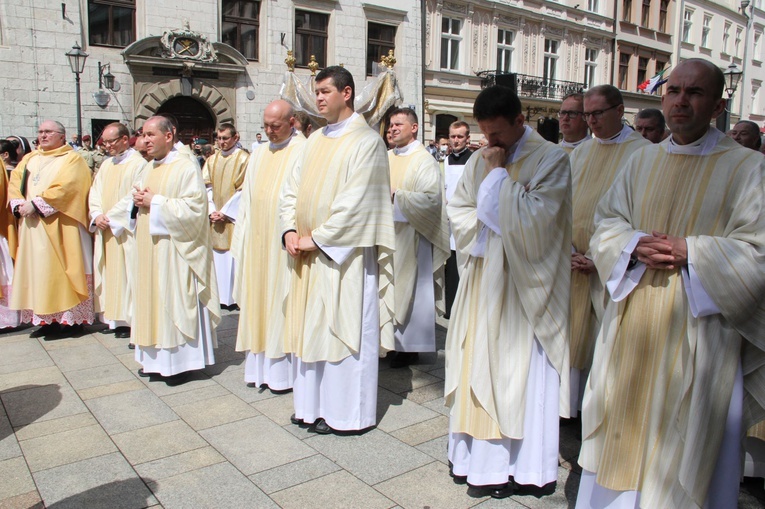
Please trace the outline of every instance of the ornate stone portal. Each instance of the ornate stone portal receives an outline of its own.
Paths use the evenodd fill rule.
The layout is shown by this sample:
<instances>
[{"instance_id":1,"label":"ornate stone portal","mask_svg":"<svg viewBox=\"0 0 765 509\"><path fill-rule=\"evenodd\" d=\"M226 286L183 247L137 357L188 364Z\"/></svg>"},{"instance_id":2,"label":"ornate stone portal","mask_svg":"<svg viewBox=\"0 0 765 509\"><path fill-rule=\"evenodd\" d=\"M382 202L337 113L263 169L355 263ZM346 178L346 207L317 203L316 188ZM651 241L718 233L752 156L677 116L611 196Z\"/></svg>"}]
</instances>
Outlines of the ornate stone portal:
<instances>
[{"instance_id":1,"label":"ornate stone portal","mask_svg":"<svg viewBox=\"0 0 765 509\"><path fill-rule=\"evenodd\" d=\"M244 56L231 46L223 43L210 43L204 35L190 30L187 20L182 29L168 30L161 36L148 37L134 42L121 53L133 76L134 128L139 129L147 119L156 113L165 102L176 97L188 97L200 102L212 114L213 124L209 128L214 130L216 125L225 122L236 123L236 86L246 86L244 74L248 63Z\"/></svg>"}]
</instances>

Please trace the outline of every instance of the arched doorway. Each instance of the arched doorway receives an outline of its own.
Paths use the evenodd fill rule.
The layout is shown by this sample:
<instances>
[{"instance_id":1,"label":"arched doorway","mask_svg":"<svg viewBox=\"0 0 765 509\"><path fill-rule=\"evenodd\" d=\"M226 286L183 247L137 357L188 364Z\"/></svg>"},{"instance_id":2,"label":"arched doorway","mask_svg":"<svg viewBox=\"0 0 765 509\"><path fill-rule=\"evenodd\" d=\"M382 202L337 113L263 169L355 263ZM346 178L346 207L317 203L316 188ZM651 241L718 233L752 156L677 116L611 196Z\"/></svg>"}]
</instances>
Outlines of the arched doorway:
<instances>
[{"instance_id":1,"label":"arched doorway","mask_svg":"<svg viewBox=\"0 0 765 509\"><path fill-rule=\"evenodd\" d=\"M449 126L454 122L459 119L455 116L450 114L436 114L436 141L442 137L448 139L449 135Z\"/></svg>"},{"instance_id":2,"label":"arched doorway","mask_svg":"<svg viewBox=\"0 0 765 509\"><path fill-rule=\"evenodd\" d=\"M191 97L180 96L169 99L162 104L157 111L157 113L170 113L178 120L179 126L178 137L185 144L190 144L194 138L202 138L213 144L216 124L216 120L213 115L205 105L199 101Z\"/></svg>"}]
</instances>

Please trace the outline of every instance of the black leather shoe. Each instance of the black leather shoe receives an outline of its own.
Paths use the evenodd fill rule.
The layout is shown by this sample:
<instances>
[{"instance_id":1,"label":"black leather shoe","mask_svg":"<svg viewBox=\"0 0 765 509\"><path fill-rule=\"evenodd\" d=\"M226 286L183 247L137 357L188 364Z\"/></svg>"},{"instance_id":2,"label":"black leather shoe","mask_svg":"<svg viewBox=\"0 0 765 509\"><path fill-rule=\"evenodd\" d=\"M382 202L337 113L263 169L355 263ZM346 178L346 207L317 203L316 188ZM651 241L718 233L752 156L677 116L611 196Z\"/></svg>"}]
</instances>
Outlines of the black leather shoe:
<instances>
[{"instance_id":1,"label":"black leather shoe","mask_svg":"<svg viewBox=\"0 0 765 509\"><path fill-rule=\"evenodd\" d=\"M314 431L318 434L322 434L324 435L331 434L333 430L326 422L322 417L315 422Z\"/></svg>"},{"instance_id":2,"label":"black leather shoe","mask_svg":"<svg viewBox=\"0 0 765 509\"><path fill-rule=\"evenodd\" d=\"M152 376L152 374L151 373L147 373L142 369L144 368L140 368L137 373L139 377L147 378Z\"/></svg>"},{"instance_id":3,"label":"black leather shoe","mask_svg":"<svg viewBox=\"0 0 765 509\"><path fill-rule=\"evenodd\" d=\"M419 361L419 354L416 352L395 352L392 358L390 363L390 367L395 369L400 368L406 367L410 365L415 364Z\"/></svg>"},{"instance_id":4,"label":"black leather shoe","mask_svg":"<svg viewBox=\"0 0 765 509\"><path fill-rule=\"evenodd\" d=\"M30 335L31 338L38 338L48 336L56 335L60 333L62 328L58 322L52 322L54 323L44 325L35 331L33 331Z\"/></svg>"},{"instance_id":5,"label":"black leather shoe","mask_svg":"<svg viewBox=\"0 0 765 509\"><path fill-rule=\"evenodd\" d=\"M135 348L136 348L134 343L130 343L129 342L128 347L131 350L135 350Z\"/></svg>"},{"instance_id":6,"label":"black leather shoe","mask_svg":"<svg viewBox=\"0 0 765 509\"><path fill-rule=\"evenodd\" d=\"M123 326L115 328L115 334L114 332L115 338L122 339L129 339L130 337L131 331L130 327Z\"/></svg>"},{"instance_id":7,"label":"black leather shoe","mask_svg":"<svg viewBox=\"0 0 765 509\"><path fill-rule=\"evenodd\" d=\"M304 423L303 419L299 419L295 416L297 415L293 413L290 417L290 422L295 425L303 425Z\"/></svg>"},{"instance_id":8,"label":"black leather shoe","mask_svg":"<svg viewBox=\"0 0 765 509\"><path fill-rule=\"evenodd\" d=\"M508 482L506 485L502 486L493 487L490 492L490 497L497 499L501 499L506 498L512 495L516 490L516 486L514 482Z\"/></svg>"}]
</instances>

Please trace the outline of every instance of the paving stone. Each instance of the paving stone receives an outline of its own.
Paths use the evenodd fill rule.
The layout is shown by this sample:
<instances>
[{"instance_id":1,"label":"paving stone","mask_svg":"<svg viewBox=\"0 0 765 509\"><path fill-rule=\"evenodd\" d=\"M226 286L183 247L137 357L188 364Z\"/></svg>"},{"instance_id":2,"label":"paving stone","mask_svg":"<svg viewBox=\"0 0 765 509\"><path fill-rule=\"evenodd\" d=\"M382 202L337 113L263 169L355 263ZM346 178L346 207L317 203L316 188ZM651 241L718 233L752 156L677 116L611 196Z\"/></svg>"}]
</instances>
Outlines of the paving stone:
<instances>
[{"instance_id":1,"label":"paving stone","mask_svg":"<svg viewBox=\"0 0 765 509\"><path fill-rule=\"evenodd\" d=\"M318 436L303 441L366 483L372 485L434 461L430 457L377 429L373 429L361 435L343 436L332 435ZM374 457L374 461L369 460Z\"/></svg>"},{"instance_id":2,"label":"paving stone","mask_svg":"<svg viewBox=\"0 0 765 509\"><path fill-rule=\"evenodd\" d=\"M5 375L4 380L9 374L11 379L21 381L14 375L20 372L55 366L53 360L45 354L36 353L32 354L17 362L10 364L0 365L0 375Z\"/></svg>"},{"instance_id":3,"label":"paving stone","mask_svg":"<svg viewBox=\"0 0 765 509\"><path fill-rule=\"evenodd\" d=\"M85 460L34 473L34 478L43 500L49 509L141 509L158 503L142 479L140 479L121 454L115 453Z\"/></svg>"},{"instance_id":4,"label":"paving stone","mask_svg":"<svg viewBox=\"0 0 765 509\"><path fill-rule=\"evenodd\" d=\"M47 351L50 356L63 372L78 370L89 369L95 367L118 363L118 359L106 348L94 339L92 339L92 344L88 344L80 346L72 346L65 348L58 348Z\"/></svg>"},{"instance_id":5,"label":"paving stone","mask_svg":"<svg viewBox=\"0 0 765 509\"><path fill-rule=\"evenodd\" d=\"M53 340L47 340L43 338L37 339L45 350L49 352L51 351L98 344L98 342L92 334L87 333L79 337L64 338Z\"/></svg>"},{"instance_id":6,"label":"paving stone","mask_svg":"<svg viewBox=\"0 0 765 509\"><path fill-rule=\"evenodd\" d=\"M0 499L5 499L29 493L36 490L35 484L23 457L20 456L15 458L0 461Z\"/></svg>"},{"instance_id":7,"label":"paving stone","mask_svg":"<svg viewBox=\"0 0 765 509\"><path fill-rule=\"evenodd\" d=\"M42 436L19 442L30 470L35 472L114 452L117 450L111 439L98 424L94 425Z\"/></svg>"},{"instance_id":8,"label":"paving stone","mask_svg":"<svg viewBox=\"0 0 765 509\"><path fill-rule=\"evenodd\" d=\"M271 494L271 498L283 509L302 509L308 507L323 507L332 508L359 507L362 500L364 509L389 508L395 505L390 500L345 471L341 471Z\"/></svg>"},{"instance_id":9,"label":"paving stone","mask_svg":"<svg viewBox=\"0 0 765 509\"><path fill-rule=\"evenodd\" d=\"M449 415L449 408L445 404L445 397L440 398L436 399L423 403L423 406L441 414L447 416Z\"/></svg>"},{"instance_id":10,"label":"paving stone","mask_svg":"<svg viewBox=\"0 0 765 509\"><path fill-rule=\"evenodd\" d=\"M485 501L471 507L474 509L515 509L524 508L527 507L518 502L512 497L508 498L502 499L495 499L489 498ZM549 508L562 509L570 507L574 507L573 505L569 506L566 505L562 506L558 506L550 505ZM482 499L474 499L478 501Z\"/></svg>"},{"instance_id":11,"label":"paving stone","mask_svg":"<svg viewBox=\"0 0 765 509\"><path fill-rule=\"evenodd\" d=\"M405 394L406 399L415 403L422 404L439 398L443 398L444 394L444 384L442 380L435 383L417 388Z\"/></svg>"},{"instance_id":12,"label":"paving stone","mask_svg":"<svg viewBox=\"0 0 765 509\"><path fill-rule=\"evenodd\" d=\"M14 341L2 345L3 354L0 359L0 369L7 368L15 372L20 370L15 368L21 365L42 361L46 362L48 366L52 364L44 349L37 340L27 337L26 339ZM25 370L30 368L23 368Z\"/></svg>"},{"instance_id":13,"label":"paving stone","mask_svg":"<svg viewBox=\"0 0 765 509\"><path fill-rule=\"evenodd\" d=\"M405 399L398 395L381 388L378 391L377 407L378 429L386 432L390 432L432 419L440 414L427 408Z\"/></svg>"},{"instance_id":14,"label":"paving stone","mask_svg":"<svg viewBox=\"0 0 765 509\"><path fill-rule=\"evenodd\" d=\"M78 394L83 401L134 391L142 390L146 387L138 380L134 378L131 380L95 387L79 390Z\"/></svg>"},{"instance_id":15,"label":"paving stone","mask_svg":"<svg viewBox=\"0 0 765 509\"><path fill-rule=\"evenodd\" d=\"M73 415L45 421L38 422L16 429L16 436L18 440L28 440L48 435L81 428L91 426L98 424L97 420L88 412Z\"/></svg>"},{"instance_id":16,"label":"paving stone","mask_svg":"<svg viewBox=\"0 0 765 509\"><path fill-rule=\"evenodd\" d=\"M432 458L446 464L448 463L447 452L448 436L446 433L445 435L422 443L416 446L416 449L426 454Z\"/></svg>"},{"instance_id":17,"label":"paving stone","mask_svg":"<svg viewBox=\"0 0 765 509\"><path fill-rule=\"evenodd\" d=\"M251 480L266 493L269 494L288 488L295 486L340 470L340 467L322 455L316 454L307 458L293 462L250 476Z\"/></svg>"},{"instance_id":18,"label":"paving stone","mask_svg":"<svg viewBox=\"0 0 765 509\"><path fill-rule=\"evenodd\" d=\"M179 419L177 415L154 394L145 389L88 400L87 405L109 435L125 432Z\"/></svg>"},{"instance_id":19,"label":"paving stone","mask_svg":"<svg viewBox=\"0 0 765 509\"><path fill-rule=\"evenodd\" d=\"M227 364L225 370L219 374L214 375L214 380L235 395L247 403L251 403L275 397L271 390L252 387L249 387L244 381L244 369L243 361L241 366Z\"/></svg>"},{"instance_id":20,"label":"paving stone","mask_svg":"<svg viewBox=\"0 0 765 509\"><path fill-rule=\"evenodd\" d=\"M93 367L75 371L70 371L66 373L67 379L73 388L78 391L95 387L113 384L115 383L135 380L134 374L119 362L111 364Z\"/></svg>"},{"instance_id":21,"label":"paving stone","mask_svg":"<svg viewBox=\"0 0 765 509\"><path fill-rule=\"evenodd\" d=\"M37 491L35 490L27 493L0 500L0 509L17 509L21 508L30 509L45 509L44 505Z\"/></svg>"},{"instance_id":22,"label":"paving stone","mask_svg":"<svg viewBox=\"0 0 765 509\"><path fill-rule=\"evenodd\" d=\"M204 438L245 475L249 475L266 470L314 455L315 451L298 439L264 416L260 416L242 420L201 431L200 435Z\"/></svg>"},{"instance_id":23,"label":"paving stone","mask_svg":"<svg viewBox=\"0 0 765 509\"><path fill-rule=\"evenodd\" d=\"M226 459L212 447L207 446L201 448L136 465L134 467L141 477L158 481L181 474L226 461Z\"/></svg>"},{"instance_id":24,"label":"paving stone","mask_svg":"<svg viewBox=\"0 0 765 509\"><path fill-rule=\"evenodd\" d=\"M268 417L274 422L281 425L291 424L290 417L294 412L294 400L292 393L273 395L273 397L258 401L250 405ZM250 390L261 390L252 387ZM271 392L267 388L265 392Z\"/></svg>"},{"instance_id":25,"label":"paving stone","mask_svg":"<svg viewBox=\"0 0 765 509\"><path fill-rule=\"evenodd\" d=\"M149 485L164 509L212 508L241 509L250 508L266 509L279 507L256 486L240 472L229 463L220 463L164 479L160 482L154 482Z\"/></svg>"},{"instance_id":26,"label":"paving stone","mask_svg":"<svg viewBox=\"0 0 765 509\"><path fill-rule=\"evenodd\" d=\"M431 507L441 509L460 509L469 507L476 504L481 499L475 499L467 495L467 485L456 485L450 476L448 467L440 462L432 462L420 468L411 471L384 482L374 485L375 489L405 508L414 508Z\"/></svg>"},{"instance_id":27,"label":"paving stone","mask_svg":"<svg viewBox=\"0 0 765 509\"><path fill-rule=\"evenodd\" d=\"M151 461L207 446L206 442L183 421L177 420L170 422L113 435L112 438L128 461L134 465Z\"/></svg>"},{"instance_id":28,"label":"paving stone","mask_svg":"<svg viewBox=\"0 0 765 509\"><path fill-rule=\"evenodd\" d=\"M205 373L201 369L190 373L188 381L178 386L169 386L158 377L145 377L139 378L142 383L158 396L162 397L199 389L214 386L215 382Z\"/></svg>"},{"instance_id":29,"label":"paving stone","mask_svg":"<svg viewBox=\"0 0 765 509\"><path fill-rule=\"evenodd\" d=\"M122 354L129 351L134 352L128 348L129 339L117 338L112 334L103 334L99 332L93 334L97 341L110 350L113 354Z\"/></svg>"},{"instance_id":30,"label":"paving stone","mask_svg":"<svg viewBox=\"0 0 765 509\"><path fill-rule=\"evenodd\" d=\"M549 495L542 495L538 492L531 494L516 494L512 497L515 501L524 506L533 509L555 507L574 507L576 503L576 498L578 491L580 475L576 473L572 473L567 469L558 467L558 478L555 491Z\"/></svg>"},{"instance_id":31,"label":"paving stone","mask_svg":"<svg viewBox=\"0 0 765 509\"><path fill-rule=\"evenodd\" d=\"M67 383L66 379L60 371L46 355L46 359L50 361L46 366L26 370L22 370L10 373L0 374L0 391L5 392L12 392L33 385L37 386L54 384L59 385L63 385Z\"/></svg>"},{"instance_id":32,"label":"paving stone","mask_svg":"<svg viewBox=\"0 0 765 509\"><path fill-rule=\"evenodd\" d=\"M10 423L4 411L0 411L0 461L21 456L21 450L18 444L17 438Z\"/></svg>"},{"instance_id":33,"label":"paving stone","mask_svg":"<svg viewBox=\"0 0 765 509\"><path fill-rule=\"evenodd\" d=\"M415 446L433 439L448 435L448 417L439 415L432 419L409 426L392 432L391 435L405 443L411 446Z\"/></svg>"},{"instance_id":34,"label":"paving stone","mask_svg":"<svg viewBox=\"0 0 765 509\"><path fill-rule=\"evenodd\" d=\"M441 380L445 380L445 368L439 368L428 372L428 374L432 376Z\"/></svg>"},{"instance_id":35,"label":"paving stone","mask_svg":"<svg viewBox=\"0 0 765 509\"><path fill-rule=\"evenodd\" d=\"M135 373L143 366L135 360L135 354L133 350L129 350L122 354L117 354L116 357L122 364L132 372Z\"/></svg>"},{"instance_id":36,"label":"paving stone","mask_svg":"<svg viewBox=\"0 0 765 509\"><path fill-rule=\"evenodd\" d=\"M220 425L252 417L259 415L259 412L236 396L230 394L225 396L214 398L179 406L172 408L175 412L193 428L197 430L205 429Z\"/></svg>"},{"instance_id":37,"label":"paving stone","mask_svg":"<svg viewBox=\"0 0 765 509\"><path fill-rule=\"evenodd\" d=\"M166 404L172 408L183 405L195 403L213 398L221 397L230 394L230 392L218 384L214 384L214 385L170 395L164 396L161 398Z\"/></svg>"},{"instance_id":38,"label":"paving stone","mask_svg":"<svg viewBox=\"0 0 765 509\"><path fill-rule=\"evenodd\" d=\"M237 352L233 343L228 345L219 340L219 346L215 350L215 357L216 363L221 362L225 363L238 361L244 364L245 352Z\"/></svg>"},{"instance_id":39,"label":"paving stone","mask_svg":"<svg viewBox=\"0 0 765 509\"><path fill-rule=\"evenodd\" d=\"M440 379L425 372L407 367L407 368L385 370L379 372L379 386L398 394L410 392L414 389L441 381Z\"/></svg>"},{"instance_id":40,"label":"paving stone","mask_svg":"<svg viewBox=\"0 0 765 509\"><path fill-rule=\"evenodd\" d=\"M86 412L87 409L71 387L51 384L39 386L31 385L12 392L4 392L0 395L11 423L15 428L35 422L54 419Z\"/></svg>"},{"instance_id":41,"label":"paving stone","mask_svg":"<svg viewBox=\"0 0 765 509\"><path fill-rule=\"evenodd\" d=\"M205 367L203 371L212 377L216 376L229 371L235 371L240 370L242 373L242 381L243 379L244 361L238 359L233 361L227 362L217 362L213 365Z\"/></svg>"}]
</instances>

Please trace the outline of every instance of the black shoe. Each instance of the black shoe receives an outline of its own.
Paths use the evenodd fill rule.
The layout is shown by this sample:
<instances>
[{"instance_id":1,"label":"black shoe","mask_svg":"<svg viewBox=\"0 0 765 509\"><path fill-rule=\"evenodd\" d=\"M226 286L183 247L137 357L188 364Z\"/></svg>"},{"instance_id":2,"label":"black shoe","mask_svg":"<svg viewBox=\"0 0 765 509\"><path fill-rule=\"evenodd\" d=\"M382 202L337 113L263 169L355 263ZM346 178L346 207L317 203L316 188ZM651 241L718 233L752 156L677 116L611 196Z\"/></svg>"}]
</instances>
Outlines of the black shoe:
<instances>
[{"instance_id":1,"label":"black shoe","mask_svg":"<svg viewBox=\"0 0 765 509\"><path fill-rule=\"evenodd\" d=\"M295 416L297 415L293 413L290 417L290 422L295 425L302 425L304 424L304 420L303 419L299 419Z\"/></svg>"},{"instance_id":2,"label":"black shoe","mask_svg":"<svg viewBox=\"0 0 765 509\"><path fill-rule=\"evenodd\" d=\"M115 337L115 338L122 339L129 339L130 337L131 331L130 327L125 326L121 326L116 328L114 333Z\"/></svg>"},{"instance_id":3,"label":"black shoe","mask_svg":"<svg viewBox=\"0 0 765 509\"><path fill-rule=\"evenodd\" d=\"M507 498L515 493L517 487L514 482L508 482L506 485L502 486L493 487L491 490L490 495L492 498L499 499Z\"/></svg>"},{"instance_id":4,"label":"black shoe","mask_svg":"<svg viewBox=\"0 0 765 509\"><path fill-rule=\"evenodd\" d=\"M189 380L190 376L190 371L185 371L187 372L182 372L175 375L164 377L164 381L165 381L167 385L172 387L181 385L185 383Z\"/></svg>"},{"instance_id":5,"label":"black shoe","mask_svg":"<svg viewBox=\"0 0 765 509\"><path fill-rule=\"evenodd\" d=\"M61 331L58 335L63 338L73 338L82 336L85 332L83 324L76 324L72 325L65 325L61 327Z\"/></svg>"},{"instance_id":6,"label":"black shoe","mask_svg":"<svg viewBox=\"0 0 765 509\"><path fill-rule=\"evenodd\" d=\"M415 364L419 361L419 354L416 352L395 352L391 360L390 365L391 368L401 368L406 367L410 365Z\"/></svg>"},{"instance_id":7,"label":"black shoe","mask_svg":"<svg viewBox=\"0 0 765 509\"><path fill-rule=\"evenodd\" d=\"M314 430L317 434L321 434L325 435L330 434L333 432L332 428L326 423L325 419L321 418L316 421L314 426Z\"/></svg>"},{"instance_id":8,"label":"black shoe","mask_svg":"<svg viewBox=\"0 0 765 509\"><path fill-rule=\"evenodd\" d=\"M57 322L52 322L54 323L44 325L35 331L33 331L30 335L31 338L38 338L47 336L51 336L60 334L62 328L61 324Z\"/></svg>"},{"instance_id":9,"label":"black shoe","mask_svg":"<svg viewBox=\"0 0 765 509\"><path fill-rule=\"evenodd\" d=\"M150 373L146 373L143 368L140 368L137 373L139 377L148 378L152 376L154 374Z\"/></svg>"},{"instance_id":10,"label":"black shoe","mask_svg":"<svg viewBox=\"0 0 765 509\"><path fill-rule=\"evenodd\" d=\"M480 498L488 496L499 499L511 496L516 490L516 484L512 481L507 482L509 483L498 485L490 485L478 486L468 485L468 495L475 498Z\"/></svg>"},{"instance_id":11,"label":"black shoe","mask_svg":"<svg viewBox=\"0 0 765 509\"><path fill-rule=\"evenodd\" d=\"M131 350L135 350L136 347L134 343L128 343L128 348Z\"/></svg>"}]
</instances>

